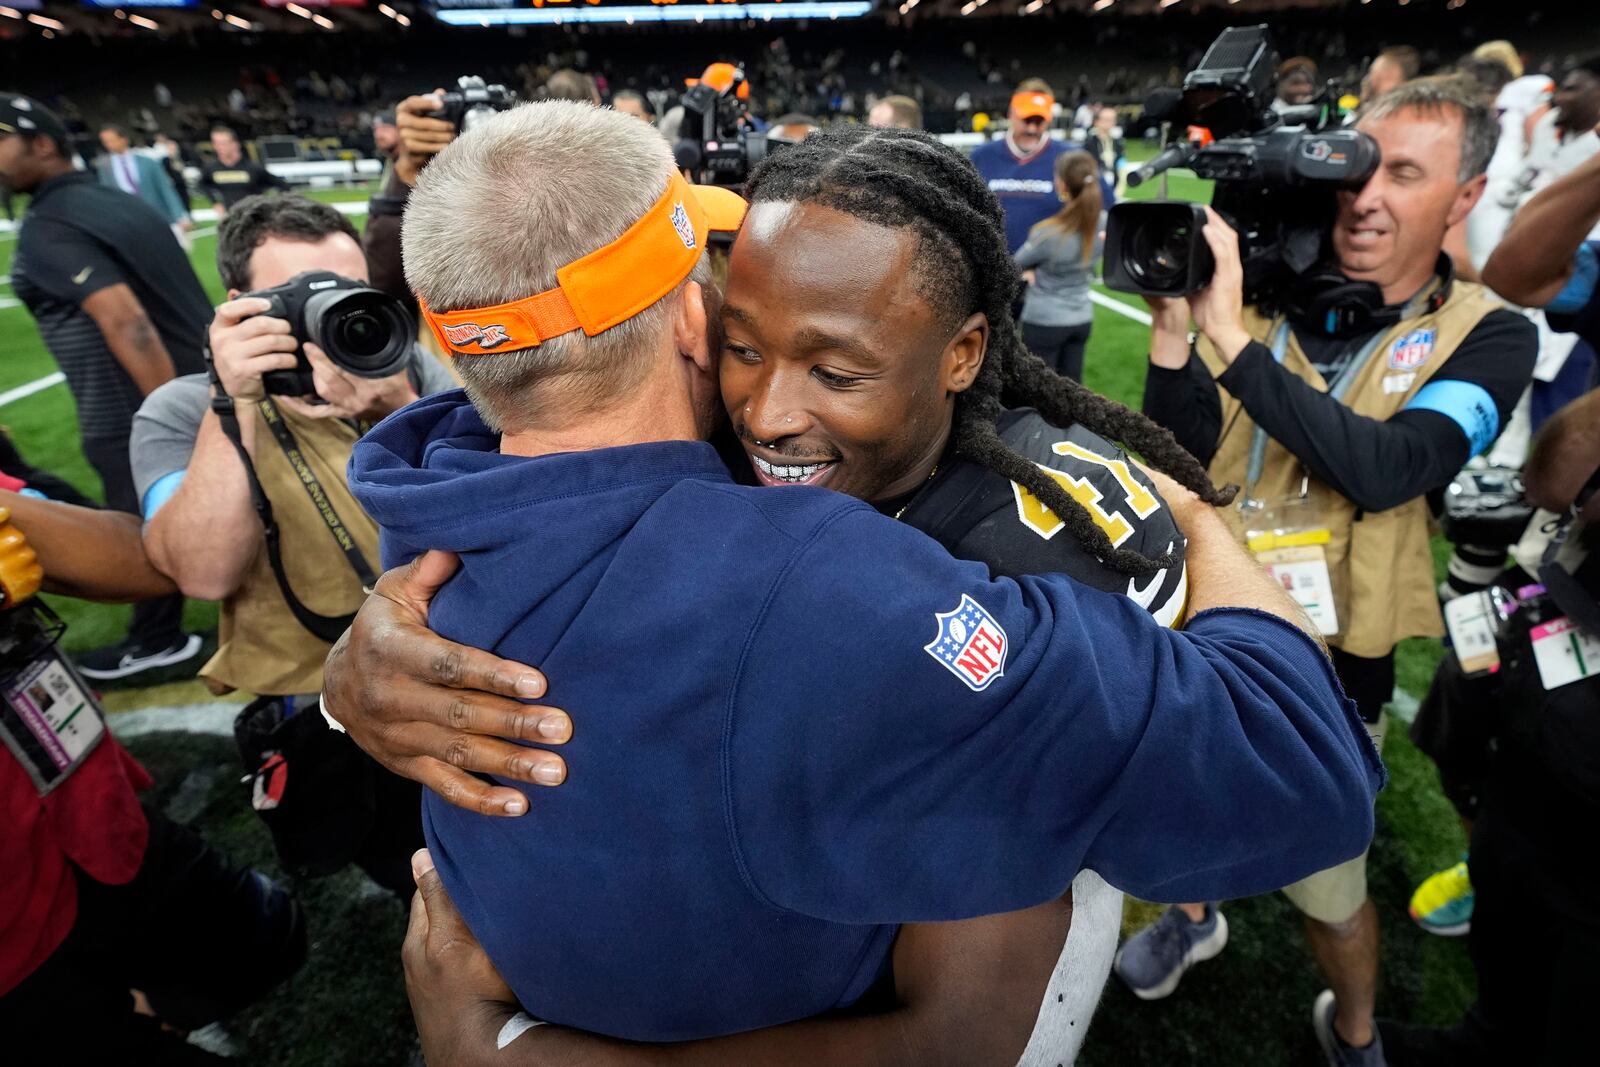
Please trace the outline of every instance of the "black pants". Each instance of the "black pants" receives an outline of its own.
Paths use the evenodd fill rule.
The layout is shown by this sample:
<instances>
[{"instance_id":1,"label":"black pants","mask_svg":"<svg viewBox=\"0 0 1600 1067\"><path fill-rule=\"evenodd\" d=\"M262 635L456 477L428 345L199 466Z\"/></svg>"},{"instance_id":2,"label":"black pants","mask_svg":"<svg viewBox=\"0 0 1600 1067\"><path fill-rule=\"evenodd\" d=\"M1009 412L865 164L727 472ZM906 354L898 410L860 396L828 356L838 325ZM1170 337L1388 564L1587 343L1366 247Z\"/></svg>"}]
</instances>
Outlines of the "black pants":
<instances>
[{"instance_id":1,"label":"black pants","mask_svg":"<svg viewBox=\"0 0 1600 1067\"><path fill-rule=\"evenodd\" d=\"M130 465L127 442L114 439L94 439L84 438L81 444L86 457L99 475L103 485L107 507L141 517L141 509ZM185 600L182 594L176 593L168 596L137 602L135 606L129 632L130 639L151 647L166 647L177 643L182 635L182 616Z\"/></svg>"},{"instance_id":2,"label":"black pants","mask_svg":"<svg viewBox=\"0 0 1600 1067\"><path fill-rule=\"evenodd\" d=\"M1546 826L1521 826L1518 813L1502 817L1505 807L1528 807L1526 796L1507 801L1505 788L1539 789L1526 775L1514 784L1500 773L1492 774L1483 814L1474 824L1469 865L1475 896L1469 947L1478 982L1478 995L1458 1030L1474 1039L1470 1043L1489 1052L1484 1063L1566 1064L1592 1063L1595 1053L1592 1014L1600 982L1595 975L1595 961L1600 958L1600 920L1590 915L1560 905L1561 886L1571 894L1583 893L1582 853L1588 851L1595 825L1576 827L1566 868L1534 859L1533 840L1549 837L1547 821L1565 818L1559 811L1541 811ZM1552 858L1541 847L1542 859Z\"/></svg>"},{"instance_id":3,"label":"black pants","mask_svg":"<svg viewBox=\"0 0 1600 1067\"><path fill-rule=\"evenodd\" d=\"M304 959L306 944L302 914L290 895L251 870L235 868L193 831L148 809L150 842L138 874L127 886L106 886L77 871L78 915L66 941L31 975L0 1000L0 1043L7 1063L67 1065L183 1065L227 1062L191 1046L159 1026L164 1022L182 1031L197 1028L237 1012L292 974ZM144 991L158 1019L134 1014L131 989Z\"/></svg>"},{"instance_id":4,"label":"black pants","mask_svg":"<svg viewBox=\"0 0 1600 1067\"><path fill-rule=\"evenodd\" d=\"M1355 656L1336 648L1329 648L1330 656L1335 672L1346 692L1347 697L1355 703L1362 719L1369 724L1377 722L1383 707L1392 697L1395 684L1395 663L1393 651L1382 657L1372 658Z\"/></svg>"},{"instance_id":5,"label":"black pants","mask_svg":"<svg viewBox=\"0 0 1600 1067\"><path fill-rule=\"evenodd\" d=\"M1023 322L1022 326L1024 341L1029 349L1062 376L1082 382L1085 347L1091 331L1091 322L1073 326L1044 326Z\"/></svg>"},{"instance_id":6,"label":"black pants","mask_svg":"<svg viewBox=\"0 0 1600 1067\"><path fill-rule=\"evenodd\" d=\"M421 822L421 785L392 773L355 745L347 734L329 729L314 700L289 715L294 698L259 698L244 709L235 723L235 740L248 775L244 788L273 800L256 808L271 834L283 868L303 877L327 876L354 862L378 884L408 901L415 887L410 865L411 855L425 844Z\"/></svg>"}]
</instances>

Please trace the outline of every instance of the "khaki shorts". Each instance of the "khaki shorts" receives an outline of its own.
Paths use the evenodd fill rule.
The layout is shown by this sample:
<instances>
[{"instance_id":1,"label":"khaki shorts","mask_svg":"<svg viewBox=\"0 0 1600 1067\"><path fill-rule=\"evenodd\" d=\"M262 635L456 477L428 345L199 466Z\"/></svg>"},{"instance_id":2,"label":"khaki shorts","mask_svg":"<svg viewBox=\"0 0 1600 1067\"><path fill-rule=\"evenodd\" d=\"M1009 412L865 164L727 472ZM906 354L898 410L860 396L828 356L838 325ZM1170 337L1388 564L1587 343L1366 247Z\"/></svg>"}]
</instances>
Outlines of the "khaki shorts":
<instances>
[{"instance_id":1,"label":"khaki shorts","mask_svg":"<svg viewBox=\"0 0 1600 1067\"><path fill-rule=\"evenodd\" d=\"M1353 917L1367 897L1367 851L1336 866L1315 873L1283 889L1283 893L1297 909L1310 918L1328 924L1343 923ZM1384 713L1377 722L1366 727L1381 755L1388 716Z\"/></svg>"}]
</instances>

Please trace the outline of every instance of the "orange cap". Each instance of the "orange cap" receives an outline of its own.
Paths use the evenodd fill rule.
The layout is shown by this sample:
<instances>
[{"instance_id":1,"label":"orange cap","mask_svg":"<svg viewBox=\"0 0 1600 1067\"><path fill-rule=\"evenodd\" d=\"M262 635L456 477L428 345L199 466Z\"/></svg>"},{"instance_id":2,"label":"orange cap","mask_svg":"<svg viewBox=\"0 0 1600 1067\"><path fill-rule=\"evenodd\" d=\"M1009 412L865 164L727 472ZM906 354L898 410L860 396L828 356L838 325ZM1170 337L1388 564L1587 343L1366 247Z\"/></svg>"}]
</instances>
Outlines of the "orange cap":
<instances>
[{"instance_id":1,"label":"orange cap","mask_svg":"<svg viewBox=\"0 0 1600 1067\"><path fill-rule=\"evenodd\" d=\"M525 349L580 328L590 337L629 319L667 295L687 277L701 257L709 232L738 230L747 206L738 194L720 187L691 185L675 171L658 201L616 240L557 270L557 288L499 305L437 313L418 298L423 317L442 348L455 354L480 355L504 347L507 352Z\"/></svg>"},{"instance_id":2,"label":"orange cap","mask_svg":"<svg viewBox=\"0 0 1600 1067\"><path fill-rule=\"evenodd\" d=\"M1011 108L1020 119L1036 117L1050 120L1054 114L1055 99L1049 93L1030 91L1015 93L1011 100Z\"/></svg>"},{"instance_id":3,"label":"orange cap","mask_svg":"<svg viewBox=\"0 0 1600 1067\"><path fill-rule=\"evenodd\" d=\"M725 93L738 81L738 88L735 94L738 100L749 100L749 82L743 79L741 71L735 64L726 62L711 63L699 78L688 78L685 83L688 87L703 83L721 93Z\"/></svg>"}]
</instances>

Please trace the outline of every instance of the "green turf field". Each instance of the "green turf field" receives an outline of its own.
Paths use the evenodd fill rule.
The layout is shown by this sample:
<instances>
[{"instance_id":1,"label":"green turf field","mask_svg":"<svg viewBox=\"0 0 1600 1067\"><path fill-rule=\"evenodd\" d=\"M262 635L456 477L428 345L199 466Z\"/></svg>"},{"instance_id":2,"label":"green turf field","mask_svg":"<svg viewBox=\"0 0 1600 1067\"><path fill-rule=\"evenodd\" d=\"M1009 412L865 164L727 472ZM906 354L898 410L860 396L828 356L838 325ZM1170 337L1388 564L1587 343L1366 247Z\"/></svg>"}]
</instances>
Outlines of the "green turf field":
<instances>
[{"instance_id":1,"label":"green turf field","mask_svg":"<svg viewBox=\"0 0 1600 1067\"><path fill-rule=\"evenodd\" d=\"M1136 1000L1113 979L1082 1058L1084 1064L1292 1065L1321 1062L1309 1026L1310 1005L1321 984L1299 931L1299 919L1279 896L1230 904L1231 944L1220 957L1191 973L1171 999L1150 1005ZM290 985L228 1024L241 1055L251 1064L384 1067L410 1063L414 1047L399 972L397 948L404 921L400 905L363 889L360 877L347 874L302 887L311 917L312 949L307 965ZM1454 1019L1472 996L1472 979L1464 943L1433 938L1417 930L1405 915L1409 893L1417 880L1460 857L1464 838L1429 763L1396 727L1385 750L1392 778L1378 805L1378 832L1371 860L1371 884L1383 923L1383 969L1378 1001L1379 1013L1439 1023ZM183 821L193 822L237 858L276 873L269 842L237 781L240 770L230 740L166 733L138 738L131 745L159 780L153 801ZM74 407L64 385L57 385L0 408L0 419L28 458L98 496L99 484L79 452ZM1098 308L1085 366L1088 385L1133 407L1141 402L1145 369L1147 327L1104 308ZM56 371L25 309L0 306L0 393ZM128 610L52 600L72 626L66 643L77 650L121 638ZM1422 695L1441 651L1436 641L1411 641L1399 650L1400 687L1414 700ZM220 301L223 295L214 265L214 236L197 239L191 259L209 292ZM206 698L173 690L114 694L116 708ZM1208 198L1208 184L1180 175L1172 180L1172 196ZM215 606L191 602L188 620L198 630L215 627ZM0 277L7 275L14 237L0 234ZM363 200L365 191L335 190L315 194L327 200ZM1155 910L1130 903L1126 924L1143 923ZM529 935L537 939L540 916L530 911ZM1110 294L1139 308L1137 298Z\"/></svg>"}]
</instances>

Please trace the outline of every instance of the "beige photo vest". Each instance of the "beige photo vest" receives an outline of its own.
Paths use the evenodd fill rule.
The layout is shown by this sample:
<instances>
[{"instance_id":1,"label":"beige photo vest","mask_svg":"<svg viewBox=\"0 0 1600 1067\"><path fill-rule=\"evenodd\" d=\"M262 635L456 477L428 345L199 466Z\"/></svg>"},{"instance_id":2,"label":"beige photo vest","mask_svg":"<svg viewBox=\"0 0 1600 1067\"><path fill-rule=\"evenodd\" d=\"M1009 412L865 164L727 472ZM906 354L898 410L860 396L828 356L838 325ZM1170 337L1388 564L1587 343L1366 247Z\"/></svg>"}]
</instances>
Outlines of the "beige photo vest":
<instances>
[{"instance_id":1,"label":"beige photo vest","mask_svg":"<svg viewBox=\"0 0 1600 1067\"><path fill-rule=\"evenodd\" d=\"M294 617L274 577L263 538L239 590L222 603L218 651L200 673L218 694L235 689L258 695L282 696L320 693L324 662L331 646L306 630ZM255 404L239 405L239 418L255 421L255 470L280 528L283 565L291 587L303 605L320 615L341 616L357 610L365 596L361 583ZM378 556L378 530L348 490L345 470L360 431L341 419L307 420L279 406L278 410L337 515L369 563L376 567Z\"/></svg>"},{"instance_id":2,"label":"beige photo vest","mask_svg":"<svg viewBox=\"0 0 1600 1067\"><path fill-rule=\"evenodd\" d=\"M1422 496L1381 512L1365 512L1316 478L1278 442L1269 438L1258 484L1246 486L1248 461L1255 424L1238 401L1219 385L1224 435L1208 468L1215 484L1236 483L1258 501L1298 496L1304 479L1314 508L1332 532L1326 553L1340 630L1327 643L1352 655L1375 658L1387 655L1402 638L1444 634L1429 543L1430 518ZM1485 316L1502 306L1479 285L1456 282L1442 307L1404 320L1386 331L1344 395L1343 404L1357 414L1384 422L1405 407ZM1323 393L1330 387L1309 361L1291 329L1282 362L1283 368ZM1269 345L1275 323L1246 307L1244 325L1251 336ZM1200 337L1196 350L1215 378L1226 368L1207 339ZM1241 513L1236 505L1220 510L1242 540Z\"/></svg>"}]
</instances>

